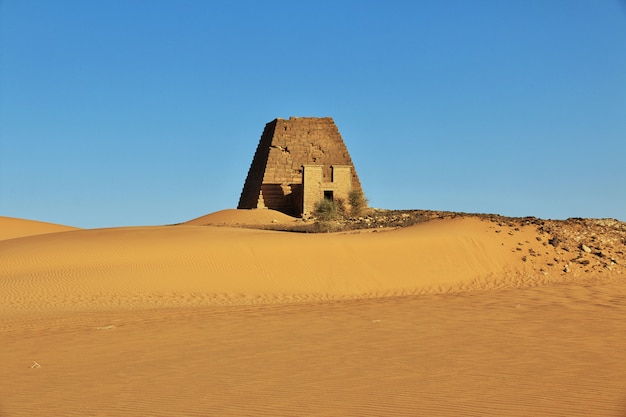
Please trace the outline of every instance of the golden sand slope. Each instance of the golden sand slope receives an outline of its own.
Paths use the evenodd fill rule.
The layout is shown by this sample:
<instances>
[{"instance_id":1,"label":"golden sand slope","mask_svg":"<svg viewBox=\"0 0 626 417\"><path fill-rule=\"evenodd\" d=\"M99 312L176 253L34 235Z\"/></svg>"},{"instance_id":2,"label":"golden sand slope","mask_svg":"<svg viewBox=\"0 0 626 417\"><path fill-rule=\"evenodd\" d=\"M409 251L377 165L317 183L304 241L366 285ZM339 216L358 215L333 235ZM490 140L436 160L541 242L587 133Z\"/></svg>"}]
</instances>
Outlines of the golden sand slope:
<instances>
[{"instance_id":1,"label":"golden sand slope","mask_svg":"<svg viewBox=\"0 0 626 417\"><path fill-rule=\"evenodd\" d=\"M545 265L554 249L538 242L533 228L523 228L513 234L495 233L496 226L490 222L474 218L458 218L430 222L398 230L376 233L330 234L302 234L223 227L181 226L139 227L85 230L21 238L0 242L0 311L35 311L51 309L91 309L96 308L223 304L274 303L295 301L346 299L442 292L504 286L522 286L559 281L567 278L557 269L550 270ZM546 254L523 261L519 246ZM539 273L541 265L549 272Z\"/></svg>"},{"instance_id":2,"label":"golden sand slope","mask_svg":"<svg viewBox=\"0 0 626 417\"><path fill-rule=\"evenodd\" d=\"M78 230L77 228L73 227L49 223L15 218L0 216L0 240L12 239L27 236L37 235L74 230Z\"/></svg>"},{"instance_id":3,"label":"golden sand slope","mask_svg":"<svg viewBox=\"0 0 626 417\"><path fill-rule=\"evenodd\" d=\"M195 225L79 230L0 241L0 364L0 417L60 416L400 416L596 416L623 417L626 412L626 297L626 285L616 264L610 274L586 276L563 272L553 259L562 255L531 227L505 227L486 220L457 217L386 232L314 235Z\"/></svg>"},{"instance_id":4,"label":"golden sand slope","mask_svg":"<svg viewBox=\"0 0 626 417\"><path fill-rule=\"evenodd\" d=\"M226 209L220 211L208 214L186 222L183 224L192 225L205 225L227 226L250 225L262 225L289 224L297 222L295 218L278 211L269 209L244 210L234 209Z\"/></svg>"},{"instance_id":5,"label":"golden sand slope","mask_svg":"<svg viewBox=\"0 0 626 417\"><path fill-rule=\"evenodd\" d=\"M74 314L47 314L44 320L11 320L11 328L1 332L0 416L7 417L107 416L112 417L146 416L181 417L297 416L342 417L373 416L406 417L506 416L619 417L626 415L626 320L625 285L568 285L308 304L111 311Z\"/></svg>"}]
</instances>

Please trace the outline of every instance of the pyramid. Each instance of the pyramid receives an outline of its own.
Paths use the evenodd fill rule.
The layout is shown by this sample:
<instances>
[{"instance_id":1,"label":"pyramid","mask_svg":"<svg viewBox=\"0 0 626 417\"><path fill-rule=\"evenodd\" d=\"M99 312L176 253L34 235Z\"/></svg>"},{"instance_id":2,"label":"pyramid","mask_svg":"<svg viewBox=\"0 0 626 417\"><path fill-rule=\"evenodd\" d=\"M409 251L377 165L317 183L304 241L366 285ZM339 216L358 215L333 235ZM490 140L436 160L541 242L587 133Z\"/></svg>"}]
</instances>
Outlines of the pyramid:
<instances>
[{"instance_id":1,"label":"pyramid","mask_svg":"<svg viewBox=\"0 0 626 417\"><path fill-rule=\"evenodd\" d=\"M274 209L293 216L307 216L314 208L315 204L324 198L335 200L340 199L347 203L349 193L354 190L362 192L361 184L345 144L332 118L291 117L287 120L278 118L266 124L258 145L245 182L238 205L238 209L267 208Z\"/></svg>"}]
</instances>

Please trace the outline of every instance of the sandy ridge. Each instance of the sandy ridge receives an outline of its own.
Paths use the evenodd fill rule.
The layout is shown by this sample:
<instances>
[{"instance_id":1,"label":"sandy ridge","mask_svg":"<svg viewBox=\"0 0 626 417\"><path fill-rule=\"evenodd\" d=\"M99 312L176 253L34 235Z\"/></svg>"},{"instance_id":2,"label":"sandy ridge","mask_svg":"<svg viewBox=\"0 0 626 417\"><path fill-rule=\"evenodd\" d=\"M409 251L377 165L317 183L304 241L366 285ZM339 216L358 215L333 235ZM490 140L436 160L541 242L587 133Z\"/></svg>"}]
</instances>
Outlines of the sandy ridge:
<instances>
[{"instance_id":1,"label":"sandy ridge","mask_svg":"<svg viewBox=\"0 0 626 417\"><path fill-rule=\"evenodd\" d=\"M4 240L36 235L63 232L65 231L80 230L74 227L45 222L22 219L0 216L0 240Z\"/></svg>"},{"instance_id":2,"label":"sandy ridge","mask_svg":"<svg viewBox=\"0 0 626 417\"><path fill-rule=\"evenodd\" d=\"M296 223L297 219L281 212L269 209L248 210L226 209L212 213L181 223L185 225L218 226L248 226L275 225L279 224L286 225Z\"/></svg>"},{"instance_id":3,"label":"sandy ridge","mask_svg":"<svg viewBox=\"0 0 626 417\"><path fill-rule=\"evenodd\" d=\"M224 227L188 226L137 227L85 230L28 237L0 242L0 310L6 312L60 309L88 309L193 305L278 303L300 301L364 298L496 288L532 286L575 279L575 274L566 275L558 266L547 266L556 255L558 249L537 240L537 229L528 225L510 233L497 233L498 225L479 218L455 218L429 222L401 229L378 233L302 234ZM537 254L533 257L523 255L519 247Z\"/></svg>"}]
</instances>

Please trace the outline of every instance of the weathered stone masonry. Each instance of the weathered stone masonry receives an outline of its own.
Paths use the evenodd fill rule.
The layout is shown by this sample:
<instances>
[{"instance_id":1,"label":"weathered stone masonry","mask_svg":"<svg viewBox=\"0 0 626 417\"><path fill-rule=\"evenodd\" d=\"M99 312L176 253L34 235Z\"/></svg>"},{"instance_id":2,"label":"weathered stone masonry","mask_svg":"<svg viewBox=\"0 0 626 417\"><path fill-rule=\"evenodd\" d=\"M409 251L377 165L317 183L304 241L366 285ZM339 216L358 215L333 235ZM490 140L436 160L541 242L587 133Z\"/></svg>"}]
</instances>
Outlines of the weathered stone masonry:
<instances>
[{"instance_id":1,"label":"weathered stone masonry","mask_svg":"<svg viewBox=\"0 0 626 417\"><path fill-rule=\"evenodd\" d=\"M275 119L266 125L256 150L238 205L239 209L256 208L271 208L294 216L307 215L313 210L315 204L323 198L348 200L348 195L351 190L363 191L348 151L332 118L302 118L290 117L289 120Z\"/></svg>"}]
</instances>

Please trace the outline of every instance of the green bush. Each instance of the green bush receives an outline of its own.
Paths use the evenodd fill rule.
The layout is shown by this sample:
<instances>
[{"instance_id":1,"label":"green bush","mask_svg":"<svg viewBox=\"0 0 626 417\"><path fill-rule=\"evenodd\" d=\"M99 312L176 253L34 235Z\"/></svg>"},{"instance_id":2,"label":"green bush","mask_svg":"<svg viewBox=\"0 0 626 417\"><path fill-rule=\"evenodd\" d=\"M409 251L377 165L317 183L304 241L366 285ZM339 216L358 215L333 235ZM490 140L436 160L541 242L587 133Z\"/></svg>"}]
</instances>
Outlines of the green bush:
<instances>
[{"instance_id":1,"label":"green bush","mask_svg":"<svg viewBox=\"0 0 626 417\"><path fill-rule=\"evenodd\" d=\"M336 220L344 217L345 211L345 205L341 199L329 200L331 199L323 199L316 203L313 213L313 216L318 219L324 221Z\"/></svg>"},{"instance_id":2,"label":"green bush","mask_svg":"<svg viewBox=\"0 0 626 417\"><path fill-rule=\"evenodd\" d=\"M350 213L353 217L357 217L363 214L367 206L367 200L364 195L362 191L358 190L351 190L348 195L348 200L351 208Z\"/></svg>"}]
</instances>

